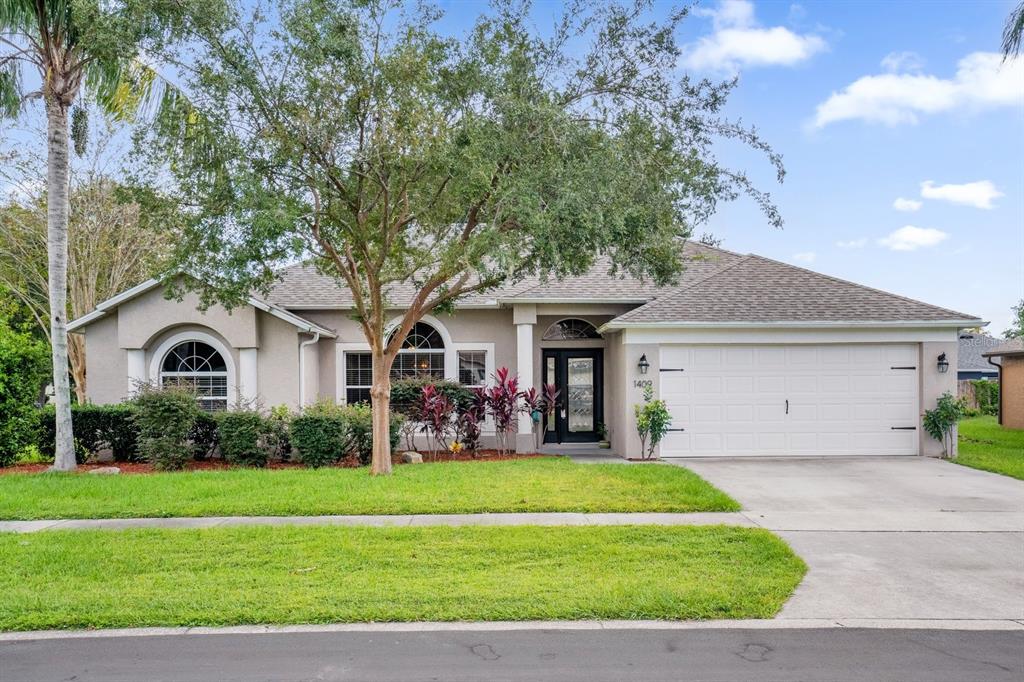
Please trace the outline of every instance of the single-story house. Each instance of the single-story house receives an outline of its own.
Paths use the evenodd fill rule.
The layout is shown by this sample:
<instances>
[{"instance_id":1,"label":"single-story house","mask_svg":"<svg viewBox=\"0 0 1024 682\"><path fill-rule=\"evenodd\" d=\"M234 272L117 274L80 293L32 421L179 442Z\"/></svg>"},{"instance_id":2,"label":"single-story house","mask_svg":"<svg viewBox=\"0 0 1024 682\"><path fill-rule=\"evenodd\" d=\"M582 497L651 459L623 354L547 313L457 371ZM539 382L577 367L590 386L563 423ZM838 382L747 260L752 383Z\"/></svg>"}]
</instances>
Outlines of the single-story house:
<instances>
[{"instance_id":1,"label":"single-story house","mask_svg":"<svg viewBox=\"0 0 1024 682\"><path fill-rule=\"evenodd\" d=\"M959 339L957 375L958 380L996 380L998 376L998 369L989 363L982 354L997 347L1003 343L1002 339L990 336L986 334L973 332L961 332Z\"/></svg>"},{"instance_id":2,"label":"single-story house","mask_svg":"<svg viewBox=\"0 0 1024 682\"><path fill-rule=\"evenodd\" d=\"M998 368L999 376L1000 397L998 423L1009 429L1024 429L1024 339L1019 338L1008 340L983 354L985 358Z\"/></svg>"},{"instance_id":3,"label":"single-story house","mask_svg":"<svg viewBox=\"0 0 1024 682\"><path fill-rule=\"evenodd\" d=\"M640 451L633 413L648 386L669 405L673 428L660 446L660 456L899 455L940 455L942 447L922 432L922 415L944 391L955 392L959 330L984 324L981 319L765 258L689 243L684 247L688 264L677 285L660 288L633 278L609 274L609 261L601 259L583 276L545 282L532 279L460 301L451 315L428 316L414 329L393 370L396 377L424 374L473 386L486 384L497 367L506 366L518 374L523 388L549 382L562 388L563 403L545 429L545 440L558 443L595 442L603 425L618 454L633 457ZM109 300L69 326L86 337L88 398L97 404L123 400L139 381L166 382L188 377L201 389L203 407L218 410L238 400L297 408L323 397L345 403L368 400L371 370L367 343L352 315L352 301L347 289L306 263L284 268L270 293L230 312L217 306L201 313L192 294L180 302L165 299L159 282L148 281ZM521 452L535 449L528 419L522 419L516 444ZM413 292L401 286L390 292L396 317Z\"/></svg>"}]
</instances>

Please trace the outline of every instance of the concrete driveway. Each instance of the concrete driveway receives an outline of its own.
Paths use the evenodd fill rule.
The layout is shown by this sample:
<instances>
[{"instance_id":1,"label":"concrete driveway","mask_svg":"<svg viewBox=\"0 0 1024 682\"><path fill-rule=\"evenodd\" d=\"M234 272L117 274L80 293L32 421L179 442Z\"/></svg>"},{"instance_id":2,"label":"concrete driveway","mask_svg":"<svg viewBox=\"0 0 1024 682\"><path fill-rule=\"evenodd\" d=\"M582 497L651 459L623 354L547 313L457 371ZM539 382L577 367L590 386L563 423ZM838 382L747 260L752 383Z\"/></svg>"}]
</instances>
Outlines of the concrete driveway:
<instances>
[{"instance_id":1,"label":"concrete driveway","mask_svg":"<svg viewBox=\"0 0 1024 682\"><path fill-rule=\"evenodd\" d=\"M675 460L730 494L744 506L744 514L758 525L776 531L808 563L809 573L781 613L779 618L990 619L1024 621L1024 482L930 458L902 458L742 459Z\"/></svg>"}]
</instances>

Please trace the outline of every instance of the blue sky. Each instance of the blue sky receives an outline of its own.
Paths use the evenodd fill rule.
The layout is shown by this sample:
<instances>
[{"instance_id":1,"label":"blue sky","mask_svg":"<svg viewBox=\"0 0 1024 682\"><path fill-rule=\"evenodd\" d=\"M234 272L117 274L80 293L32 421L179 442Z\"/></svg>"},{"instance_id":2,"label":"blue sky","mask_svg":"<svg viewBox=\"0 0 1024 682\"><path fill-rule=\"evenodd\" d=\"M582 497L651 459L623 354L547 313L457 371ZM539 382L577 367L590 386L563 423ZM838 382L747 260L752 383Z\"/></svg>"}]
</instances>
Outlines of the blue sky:
<instances>
[{"instance_id":1,"label":"blue sky","mask_svg":"<svg viewBox=\"0 0 1024 682\"><path fill-rule=\"evenodd\" d=\"M771 190L784 215L785 228L772 230L749 200L724 206L709 225L729 249L756 253L982 317L996 335L1008 327L1011 305L1024 296L1024 63L1002 64L994 56L1011 2L995 2L842 2L793 4L786 2L707 4L687 23L683 39L688 46L684 64L693 74L740 74L740 85L730 103L729 113L757 125L766 139L783 154L788 176L782 186L775 185L769 165L745 150L723 149L723 160L748 171L761 187Z\"/></svg>"},{"instance_id":2,"label":"blue sky","mask_svg":"<svg viewBox=\"0 0 1024 682\"><path fill-rule=\"evenodd\" d=\"M686 48L679 67L695 75L726 78L737 73L741 81L728 106L728 115L756 125L765 139L783 155L788 177L780 187L766 159L738 145L723 145L719 155L731 167L747 171L761 189L770 190L785 219L784 230L773 229L749 199L723 205L707 227L731 250L756 253L991 320L988 331L998 335L1009 325L1010 307L1024 296L1024 59L1002 64L997 53L1003 24L1012 7L1011 0L960 2L760 2L707 0L686 20L679 38ZM443 2L442 29L462 34L486 6L473 1ZM533 11L539 30L550 28L560 5L541 1ZM671 5L659 2L654 13L664 13Z\"/></svg>"},{"instance_id":3,"label":"blue sky","mask_svg":"<svg viewBox=\"0 0 1024 682\"><path fill-rule=\"evenodd\" d=\"M750 200L724 205L708 226L732 250L756 253L991 320L990 333L1000 334L1009 324L1011 306L1024 296L1024 62L1002 64L997 54L1004 21L1012 8L1012 2L732 2L700 3L679 37L687 49L680 66L695 75L740 76L740 84L730 102L728 114L754 125L784 158L788 177L777 186L771 166L761 157L735 145L721 148L721 158L734 168L746 170L762 189L770 190L786 221L783 231L772 229ZM446 22L455 29L475 16L479 6L468 2L448 2ZM549 23L558 5L541 2L534 10L539 28Z\"/></svg>"}]
</instances>

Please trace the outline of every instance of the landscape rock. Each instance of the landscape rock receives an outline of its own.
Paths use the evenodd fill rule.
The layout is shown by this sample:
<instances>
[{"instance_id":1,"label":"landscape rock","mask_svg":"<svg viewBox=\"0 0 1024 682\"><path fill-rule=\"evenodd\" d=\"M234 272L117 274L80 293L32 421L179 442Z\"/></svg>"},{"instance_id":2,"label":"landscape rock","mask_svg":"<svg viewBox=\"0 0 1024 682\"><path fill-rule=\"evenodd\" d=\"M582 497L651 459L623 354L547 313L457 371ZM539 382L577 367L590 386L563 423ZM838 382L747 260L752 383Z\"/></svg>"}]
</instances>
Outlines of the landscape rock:
<instances>
[{"instance_id":1,"label":"landscape rock","mask_svg":"<svg viewBox=\"0 0 1024 682\"><path fill-rule=\"evenodd\" d=\"M120 474L120 468L113 466L108 467L100 467L88 470L89 474L103 475L107 475Z\"/></svg>"},{"instance_id":2,"label":"landscape rock","mask_svg":"<svg viewBox=\"0 0 1024 682\"><path fill-rule=\"evenodd\" d=\"M421 454L417 452L408 451L402 453L401 458L403 463L412 464L418 464L423 463L423 459Z\"/></svg>"}]
</instances>

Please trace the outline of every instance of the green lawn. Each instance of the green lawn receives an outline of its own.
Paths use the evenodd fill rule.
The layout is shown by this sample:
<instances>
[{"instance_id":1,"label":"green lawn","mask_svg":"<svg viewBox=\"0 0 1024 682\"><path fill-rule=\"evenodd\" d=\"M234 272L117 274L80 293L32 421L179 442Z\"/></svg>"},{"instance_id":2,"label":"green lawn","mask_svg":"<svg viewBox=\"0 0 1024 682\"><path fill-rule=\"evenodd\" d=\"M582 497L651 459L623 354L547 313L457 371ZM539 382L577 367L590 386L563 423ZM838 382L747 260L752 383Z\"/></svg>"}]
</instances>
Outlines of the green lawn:
<instances>
[{"instance_id":1,"label":"green lawn","mask_svg":"<svg viewBox=\"0 0 1024 682\"><path fill-rule=\"evenodd\" d=\"M398 466L391 477L370 477L368 469L274 470L239 470L137 475L100 476L77 474L14 474L0 476L0 519L28 519L262 515L403 514L509 512L641 512L738 511L738 503L685 468L665 465L579 465L561 457L487 462L468 462Z\"/></svg>"},{"instance_id":2,"label":"green lawn","mask_svg":"<svg viewBox=\"0 0 1024 682\"><path fill-rule=\"evenodd\" d=\"M1012 430L1001 427L997 422L995 417L978 417L961 421L959 425L959 453L954 461L959 464L975 468L1002 474L1024 480L1024 430Z\"/></svg>"},{"instance_id":3,"label":"green lawn","mask_svg":"<svg viewBox=\"0 0 1024 682\"><path fill-rule=\"evenodd\" d=\"M733 527L502 527L360 528L287 526L218 528L193 530L56 531L24 535L0 534L0 630L111 627L389 621L769 618L776 613L800 581L807 567L783 542L765 530Z\"/></svg>"}]
</instances>

